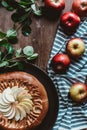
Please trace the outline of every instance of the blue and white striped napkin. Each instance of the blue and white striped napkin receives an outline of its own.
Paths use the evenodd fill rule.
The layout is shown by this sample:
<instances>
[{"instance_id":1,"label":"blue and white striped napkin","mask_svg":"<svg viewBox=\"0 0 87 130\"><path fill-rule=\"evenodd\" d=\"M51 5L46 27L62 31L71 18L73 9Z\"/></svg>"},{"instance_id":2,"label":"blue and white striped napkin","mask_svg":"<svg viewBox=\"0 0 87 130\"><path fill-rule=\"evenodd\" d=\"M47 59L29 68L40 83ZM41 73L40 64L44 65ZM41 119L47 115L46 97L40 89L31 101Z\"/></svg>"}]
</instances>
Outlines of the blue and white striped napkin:
<instances>
[{"instance_id":1,"label":"blue and white striped napkin","mask_svg":"<svg viewBox=\"0 0 87 130\"><path fill-rule=\"evenodd\" d=\"M79 27L75 33L71 36L66 35L63 31L61 27L58 28L52 49L50 56L50 58L48 62L47 68L48 74L54 83L56 88L58 92L59 98L59 110L57 119L54 126L53 125L53 130L81 130L87 128L87 103L86 101L79 105L76 105L78 104L72 102L72 100L68 98L68 94L70 86L74 83L78 81L79 82L83 82L84 84L87 76L87 18L84 18L81 22ZM82 38L85 43L86 48L85 52L81 58L77 60L72 60L69 69L66 74L56 74L52 69L50 66L50 63L52 58L56 53L65 52L65 49L67 41L72 38L74 38L77 37Z\"/></svg>"}]
</instances>

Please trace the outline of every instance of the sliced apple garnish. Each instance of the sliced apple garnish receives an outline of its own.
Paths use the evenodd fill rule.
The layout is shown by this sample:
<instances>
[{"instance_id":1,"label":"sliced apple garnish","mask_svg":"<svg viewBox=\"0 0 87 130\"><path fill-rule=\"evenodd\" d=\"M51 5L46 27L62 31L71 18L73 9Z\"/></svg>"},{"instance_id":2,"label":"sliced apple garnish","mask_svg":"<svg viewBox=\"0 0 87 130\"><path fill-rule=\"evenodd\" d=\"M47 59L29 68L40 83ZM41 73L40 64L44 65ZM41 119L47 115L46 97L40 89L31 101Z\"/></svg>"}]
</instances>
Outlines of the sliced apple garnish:
<instances>
[{"instance_id":1,"label":"sliced apple garnish","mask_svg":"<svg viewBox=\"0 0 87 130\"><path fill-rule=\"evenodd\" d=\"M9 105L5 103L2 98L2 93L0 93L0 106L7 106Z\"/></svg>"},{"instance_id":2,"label":"sliced apple garnish","mask_svg":"<svg viewBox=\"0 0 87 130\"><path fill-rule=\"evenodd\" d=\"M21 93L17 96L17 100L20 101L26 96L26 94L22 92L19 92Z\"/></svg>"},{"instance_id":3,"label":"sliced apple garnish","mask_svg":"<svg viewBox=\"0 0 87 130\"><path fill-rule=\"evenodd\" d=\"M28 107L25 103L21 102L19 105L23 107L25 110L28 115L30 112L29 105Z\"/></svg>"},{"instance_id":4,"label":"sliced apple garnish","mask_svg":"<svg viewBox=\"0 0 87 130\"><path fill-rule=\"evenodd\" d=\"M4 103L5 104L9 104L10 102L6 99L5 94L3 91L2 96L2 100Z\"/></svg>"},{"instance_id":5,"label":"sliced apple garnish","mask_svg":"<svg viewBox=\"0 0 87 130\"><path fill-rule=\"evenodd\" d=\"M33 104L32 100L28 99L29 98L25 98L20 102L27 102L31 104L32 106Z\"/></svg>"},{"instance_id":6,"label":"sliced apple garnish","mask_svg":"<svg viewBox=\"0 0 87 130\"><path fill-rule=\"evenodd\" d=\"M26 88L19 88L18 86L14 86L12 89L13 94L16 100L19 98L20 98L26 95L27 94L27 90L24 89Z\"/></svg>"},{"instance_id":7,"label":"sliced apple garnish","mask_svg":"<svg viewBox=\"0 0 87 130\"><path fill-rule=\"evenodd\" d=\"M12 109L12 113L9 115L8 119L13 119L13 117L14 117L16 112L16 108L14 107Z\"/></svg>"},{"instance_id":8,"label":"sliced apple garnish","mask_svg":"<svg viewBox=\"0 0 87 130\"><path fill-rule=\"evenodd\" d=\"M18 121L21 120L27 116L27 114L29 114L33 108L33 104L32 97L28 92L29 91L24 88L16 86L15 86L12 88L9 87L7 88L1 93L0 94L0 111L3 115L4 116L8 118L9 120L14 118L16 120L14 121Z\"/></svg>"},{"instance_id":9,"label":"sliced apple garnish","mask_svg":"<svg viewBox=\"0 0 87 130\"><path fill-rule=\"evenodd\" d=\"M12 87L12 90L11 88L14 98L16 99L17 92L18 90L18 86L14 86L16 87Z\"/></svg>"},{"instance_id":10,"label":"sliced apple garnish","mask_svg":"<svg viewBox=\"0 0 87 130\"><path fill-rule=\"evenodd\" d=\"M14 111L14 107L11 106L11 109L9 111L5 112L3 112L3 115L8 118L12 115Z\"/></svg>"},{"instance_id":11,"label":"sliced apple garnish","mask_svg":"<svg viewBox=\"0 0 87 130\"><path fill-rule=\"evenodd\" d=\"M16 121L20 120L20 116L21 116L19 109L16 108L15 119Z\"/></svg>"},{"instance_id":12,"label":"sliced apple garnish","mask_svg":"<svg viewBox=\"0 0 87 130\"><path fill-rule=\"evenodd\" d=\"M6 113L10 111L11 110L11 106L4 106L6 107L2 106L4 107L0 107L0 112Z\"/></svg>"},{"instance_id":13,"label":"sliced apple garnish","mask_svg":"<svg viewBox=\"0 0 87 130\"><path fill-rule=\"evenodd\" d=\"M10 103L15 102L15 100L12 94L12 92L10 88L9 87L3 91L2 98L5 103Z\"/></svg>"},{"instance_id":14,"label":"sliced apple garnish","mask_svg":"<svg viewBox=\"0 0 87 130\"><path fill-rule=\"evenodd\" d=\"M26 113L24 108L19 105L18 105L15 107L19 110L20 114L20 120L22 120L25 116L26 118Z\"/></svg>"},{"instance_id":15,"label":"sliced apple garnish","mask_svg":"<svg viewBox=\"0 0 87 130\"><path fill-rule=\"evenodd\" d=\"M27 106L28 106L31 111L32 107L32 104L28 102L24 102L26 101L22 102L23 103Z\"/></svg>"}]
</instances>

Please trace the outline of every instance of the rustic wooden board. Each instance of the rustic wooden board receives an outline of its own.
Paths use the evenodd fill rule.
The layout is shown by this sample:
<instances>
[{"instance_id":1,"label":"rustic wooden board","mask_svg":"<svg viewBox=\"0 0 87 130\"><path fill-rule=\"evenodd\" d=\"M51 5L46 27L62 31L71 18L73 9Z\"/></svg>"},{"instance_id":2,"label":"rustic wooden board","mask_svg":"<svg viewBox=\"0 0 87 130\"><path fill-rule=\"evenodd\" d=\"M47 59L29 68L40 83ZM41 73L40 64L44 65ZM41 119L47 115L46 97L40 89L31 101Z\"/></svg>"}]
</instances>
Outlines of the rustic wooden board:
<instances>
[{"instance_id":1,"label":"rustic wooden board","mask_svg":"<svg viewBox=\"0 0 87 130\"><path fill-rule=\"evenodd\" d=\"M35 51L36 52L40 55L39 56L36 62L36 64L44 70L46 70L46 66L49 58L50 52L52 47L56 32L58 28L59 22L59 18L56 20L50 20L45 17L39 18L33 17L32 20L33 21L31 26L32 28L32 32L29 37L24 37L20 32L19 30L18 35L18 40L19 38L18 44L15 45L15 48L24 47L22 46L28 45L32 45L34 47ZM12 28L13 24L13 23L11 19L11 13L5 10L4 8L0 8L0 30L2 31L6 31L11 28ZM65 8L62 13L68 11L72 10L71 9L72 4L72 0L65 0L66 6L65 4Z\"/></svg>"},{"instance_id":2,"label":"rustic wooden board","mask_svg":"<svg viewBox=\"0 0 87 130\"><path fill-rule=\"evenodd\" d=\"M26 45L32 45L34 48L36 53L37 52L39 54L38 58L36 62L36 63L39 67L45 71L46 71L47 62L48 62L53 43L55 36L57 30L59 25L59 21L60 17L56 20L50 20L45 17L39 18L33 17L32 20L33 21L31 26L32 28L32 32L30 36L28 37L24 37L20 32L19 30L18 35L18 40L19 38L18 44L14 45L16 47L14 48L24 47ZM6 31L11 28L12 28L13 24L13 23L10 17L11 17L11 13L7 11L3 8L0 8L0 31ZM61 12L63 13L69 11L71 11L72 4L73 0L65 0L65 9Z\"/></svg>"}]
</instances>

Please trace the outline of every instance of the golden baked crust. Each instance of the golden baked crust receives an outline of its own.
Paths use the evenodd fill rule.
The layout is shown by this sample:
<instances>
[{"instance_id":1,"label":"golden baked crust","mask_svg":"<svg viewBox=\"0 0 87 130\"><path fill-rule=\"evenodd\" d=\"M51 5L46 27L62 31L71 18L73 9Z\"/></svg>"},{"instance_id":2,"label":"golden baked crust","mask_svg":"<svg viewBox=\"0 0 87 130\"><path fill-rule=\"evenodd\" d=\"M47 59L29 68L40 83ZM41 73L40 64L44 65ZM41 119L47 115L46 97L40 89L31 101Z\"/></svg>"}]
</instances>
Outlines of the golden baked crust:
<instances>
[{"instance_id":1,"label":"golden baked crust","mask_svg":"<svg viewBox=\"0 0 87 130\"><path fill-rule=\"evenodd\" d=\"M48 110L48 99L46 91L44 87L39 81L39 80L32 75L25 72L20 71L16 71L14 72L10 72L2 74L0 74L0 93L2 93L4 89L5 89L9 86L11 88L15 86L22 87L26 87L27 91L28 90L32 97L33 105L34 109L32 109L29 115L27 114L26 118L23 118L25 119L18 121L13 120L15 119L8 120L7 118L0 115L0 126L2 126L2 127L11 129L12 126L14 130L23 130L21 129L25 130L29 129L34 128L40 124L46 115Z\"/></svg>"}]
</instances>

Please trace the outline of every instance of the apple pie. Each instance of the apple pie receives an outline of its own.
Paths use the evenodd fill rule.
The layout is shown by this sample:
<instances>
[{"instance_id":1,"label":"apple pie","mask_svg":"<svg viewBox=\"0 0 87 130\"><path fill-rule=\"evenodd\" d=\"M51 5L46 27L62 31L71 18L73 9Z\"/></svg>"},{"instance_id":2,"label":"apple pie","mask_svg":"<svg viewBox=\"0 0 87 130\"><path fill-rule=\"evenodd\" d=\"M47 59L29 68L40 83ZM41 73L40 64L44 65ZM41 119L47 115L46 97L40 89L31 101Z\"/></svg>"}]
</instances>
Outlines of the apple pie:
<instances>
[{"instance_id":1,"label":"apple pie","mask_svg":"<svg viewBox=\"0 0 87 130\"><path fill-rule=\"evenodd\" d=\"M14 72L10 72L2 74L0 74L0 129L13 130L11 129L18 130L29 130L35 128L42 122L46 115L48 110L48 106L49 106L47 93L44 86L40 82L37 78L32 75L25 72L20 71L16 71Z\"/></svg>"}]
</instances>

